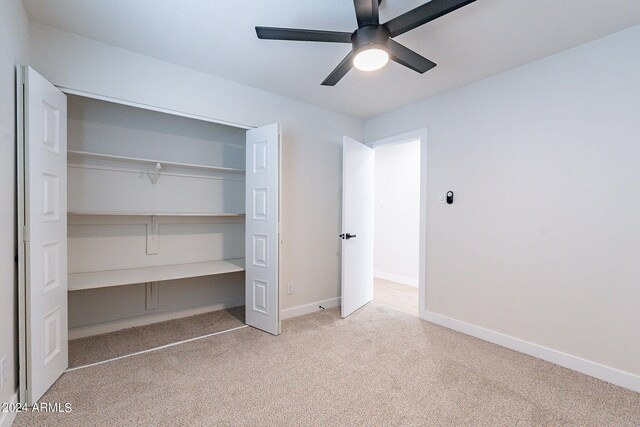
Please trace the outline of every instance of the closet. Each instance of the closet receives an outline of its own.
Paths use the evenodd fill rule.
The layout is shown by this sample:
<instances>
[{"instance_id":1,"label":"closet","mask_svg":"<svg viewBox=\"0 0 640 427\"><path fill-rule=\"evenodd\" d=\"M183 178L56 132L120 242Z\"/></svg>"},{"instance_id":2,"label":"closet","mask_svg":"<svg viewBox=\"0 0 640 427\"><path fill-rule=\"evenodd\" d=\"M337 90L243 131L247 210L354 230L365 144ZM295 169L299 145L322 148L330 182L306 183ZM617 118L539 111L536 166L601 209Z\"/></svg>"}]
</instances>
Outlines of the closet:
<instances>
[{"instance_id":1,"label":"closet","mask_svg":"<svg viewBox=\"0 0 640 427\"><path fill-rule=\"evenodd\" d=\"M231 273L244 271L245 163L245 130L228 126L67 94L67 241L70 339L78 337L83 325L97 324L162 311L182 309L186 306L227 301L244 300L244 275ZM91 290L105 287L110 288L97 293ZM205 277L224 274L221 278ZM128 285L129 289L113 288Z\"/></svg>"},{"instance_id":2,"label":"closet","mask_svg":"<svg viewBox=\"0 0 640 427\"><path fill-rule=\"evenodd\" d=\"M169 313L186 308L221 304L246 305L246 323L274 334L279 334L278 280L279 210L279 125L249 129L222 123L211 119L54 86L28 67L19 71L19 140L19 231L24 245L21 249L20 299L21 401L36 402L68 365L67 342L69 331L86 330L88 326L144 316L154 312Z\"/></svg>"}]
</instances>

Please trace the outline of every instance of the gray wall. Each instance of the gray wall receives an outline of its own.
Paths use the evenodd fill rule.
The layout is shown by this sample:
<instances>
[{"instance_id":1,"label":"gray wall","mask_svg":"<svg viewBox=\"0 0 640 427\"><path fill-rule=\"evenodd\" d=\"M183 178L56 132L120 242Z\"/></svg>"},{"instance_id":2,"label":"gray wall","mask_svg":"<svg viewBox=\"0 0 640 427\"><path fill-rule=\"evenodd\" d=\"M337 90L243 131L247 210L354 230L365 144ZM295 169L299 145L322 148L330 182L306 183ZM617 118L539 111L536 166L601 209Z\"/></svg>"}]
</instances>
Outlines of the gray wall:
<instances>
[{"instance_id":1,"label":"gray wall","mask_svg":"<svg viewBox=\"0 0 640 427\"><path fill-rule=\"evenodd\" d=\"M0 359L7 356L7 373L16 372L18 355L17 348L17 273L15 261L16 251L16 221L15 202L16 198L15 143L15 64L28 64L29 54L29 23L21 2L17 0L2 0L0 4L0 177ZM17 389L17 374L10 377L5 385L0 391L0 402L7 402Z\"/></svg>"},{"instance_id":2,"label":"gray wall","mask_svg":"<svg viewBox=\"0 0 640 427\"><path fill-rule=\"evenodd\" d=\"M370 120L364 124L367 142L428 126L427 281L426 306L429 311L637 375L640 375L640 190L640 26L610 36ZM438 204L438 191L455 190L454 205Z\"/></svg>"}]
</instances>

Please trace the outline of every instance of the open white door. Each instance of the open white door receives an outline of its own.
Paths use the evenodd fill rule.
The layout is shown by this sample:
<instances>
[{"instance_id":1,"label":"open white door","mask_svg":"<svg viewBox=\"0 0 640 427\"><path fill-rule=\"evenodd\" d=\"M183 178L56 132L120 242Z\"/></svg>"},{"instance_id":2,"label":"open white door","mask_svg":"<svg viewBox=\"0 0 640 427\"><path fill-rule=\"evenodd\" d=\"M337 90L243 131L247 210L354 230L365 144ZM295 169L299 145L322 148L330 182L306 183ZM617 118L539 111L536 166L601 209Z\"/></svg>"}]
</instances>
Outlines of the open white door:
<instances>
[{"instance_id":1,"label":"open white door","mask_svg":"<svg viewBox=\"0 0 640 427\"><path fill-rule=\"evenodd\" d=\"M27 67L23 69L24 93L24 110L23 114L24 142L23 146L24 170L24 218L20 218L24 226L23 238L25 243L25 284L24 301L25 343L24 359L26 375L26 397L29 404L35 403L68 367L67 282L67 103L65 95L31 68Z\"/></svg>"},{"instance_id":2,"label":"open white door","mask_svg":"<svg viewBox=\"0 0 640 427\"><path fill-rule=\"evenodd\" d=\"M343 191L342 232L340 236L342 240L342 291L341 314L344 318L373 300L374 218L374 183L375 151L369 147L348 137L344 137L343 146Z\"/></svg>"},{"instance_id":3,"label":"open white door","mask_svg":"<svg viewBox=\"0 0 640 427\"><path fill-rule=\"evenodd\" d=\"M245 287L246 295L246 324L276 335L280 333L279 292L279 203L280 169L279 159L280 151L280 133L278 123L246 131L246 146L246 283Z\"/></svg>"}]
</instances>

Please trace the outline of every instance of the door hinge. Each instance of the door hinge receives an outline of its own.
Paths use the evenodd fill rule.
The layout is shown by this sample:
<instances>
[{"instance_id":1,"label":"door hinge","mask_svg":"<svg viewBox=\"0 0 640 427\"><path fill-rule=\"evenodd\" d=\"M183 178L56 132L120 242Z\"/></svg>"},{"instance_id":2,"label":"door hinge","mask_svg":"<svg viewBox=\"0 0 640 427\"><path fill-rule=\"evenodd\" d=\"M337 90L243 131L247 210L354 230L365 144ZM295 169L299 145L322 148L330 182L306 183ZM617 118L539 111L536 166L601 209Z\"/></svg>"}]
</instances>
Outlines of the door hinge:
<instances>
[{"instance_id":1,"label":"door hinge","mask_svg":"<svg viewBox=\"0 0 640 427\"><path fill-rule=\"evenodd\" d=\"M23 226L23 239L24 243L27 243L28 239L28 230L27 226Z\"/></svg>"}]
</instances>

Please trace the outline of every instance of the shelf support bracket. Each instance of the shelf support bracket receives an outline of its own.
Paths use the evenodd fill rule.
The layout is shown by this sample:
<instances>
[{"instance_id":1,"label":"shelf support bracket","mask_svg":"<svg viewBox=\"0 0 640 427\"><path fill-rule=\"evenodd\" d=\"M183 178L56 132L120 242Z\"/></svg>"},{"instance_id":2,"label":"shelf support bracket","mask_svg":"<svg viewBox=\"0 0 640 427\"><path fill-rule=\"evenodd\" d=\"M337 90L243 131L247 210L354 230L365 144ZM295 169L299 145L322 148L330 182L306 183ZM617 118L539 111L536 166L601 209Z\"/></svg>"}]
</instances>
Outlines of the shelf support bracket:
<instances>
[{"instance_id":1,"label":"shelf support bracket","mask_svg":"<svg viewBox=\"0 0 640 427\"><path fill-rule=\"evenodd\" d=\"M150 220L147 224L146 229L146 251L147 255L154 255L158 254L159 246L159 225L158 220L156 216L151 216Z\"/></svg>"},{"instance_id":2,"label":"shelf support bracket","mask_svg":"<svg viewBox=\"0 0 640 427\"><path fill-rule=\"evenodd\" d=\"M148 282L145 286L145 310L155 310L159 308L159 284L156 282Z\"/></svg>"},{"instance_id":3,"label":"shelf support bracket","mask_svg":"<svg viewBox=\"0 0 640 427\"><path fill-rule=\"evenodd\" d=\"M155 165L153 176L151 177L152 183L154 186L157 182L159 178L160 170L161 172L162 167L161 163L157 162Z\"/></svg>"}]
</instances>

